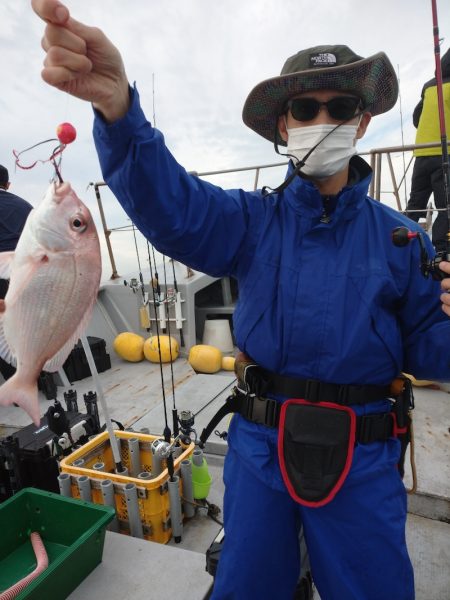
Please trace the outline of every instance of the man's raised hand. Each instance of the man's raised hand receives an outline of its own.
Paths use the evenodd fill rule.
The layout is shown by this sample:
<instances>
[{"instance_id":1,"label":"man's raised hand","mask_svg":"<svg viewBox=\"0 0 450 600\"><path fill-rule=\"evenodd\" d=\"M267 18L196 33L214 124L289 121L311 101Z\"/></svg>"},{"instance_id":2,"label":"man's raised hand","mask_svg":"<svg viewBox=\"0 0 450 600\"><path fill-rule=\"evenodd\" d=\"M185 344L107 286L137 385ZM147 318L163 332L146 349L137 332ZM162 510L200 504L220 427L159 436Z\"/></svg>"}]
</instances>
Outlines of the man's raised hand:
<instances>
[{"instance_id":1,"label":"man's raised hand","mask_svg":"<svg viewBox=\"0 0 450 600\"><path fill-rule=\"evenodd\" d=\"M72 18L67 7L57 0L31 0L33 11L47 23L41 45L46 53L42 77L46 83L79 98L93 103L94 107L100 111L107 121L111 122L123 116L127 111L129 104L128 82L121 56L117 49L99 28L88 26Z\"/></svg>"}]
</instances>

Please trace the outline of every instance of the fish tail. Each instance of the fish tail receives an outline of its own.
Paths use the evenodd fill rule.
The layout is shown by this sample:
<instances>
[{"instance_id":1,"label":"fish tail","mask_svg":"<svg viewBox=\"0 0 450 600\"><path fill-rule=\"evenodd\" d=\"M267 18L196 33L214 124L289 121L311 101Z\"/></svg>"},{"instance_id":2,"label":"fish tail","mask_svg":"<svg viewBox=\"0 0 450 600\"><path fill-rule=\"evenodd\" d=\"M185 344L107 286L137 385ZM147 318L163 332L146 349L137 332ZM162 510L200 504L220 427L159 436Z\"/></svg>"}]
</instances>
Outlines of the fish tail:
<instances>
[{"instance_id":1,"label":"fish tail","mask_svg":"<svg viewBox=\"0 0 450 600\"><path fill-rule=\"evenodd\" d=\"M36 426L40 426L40 415L37 386L35 382L29 382L21 380L16 373L2 385L0 387L0 405L7 406L12 404L16 404L25 410L25 411L31 418Z\"/></svg>"}]
</instances>

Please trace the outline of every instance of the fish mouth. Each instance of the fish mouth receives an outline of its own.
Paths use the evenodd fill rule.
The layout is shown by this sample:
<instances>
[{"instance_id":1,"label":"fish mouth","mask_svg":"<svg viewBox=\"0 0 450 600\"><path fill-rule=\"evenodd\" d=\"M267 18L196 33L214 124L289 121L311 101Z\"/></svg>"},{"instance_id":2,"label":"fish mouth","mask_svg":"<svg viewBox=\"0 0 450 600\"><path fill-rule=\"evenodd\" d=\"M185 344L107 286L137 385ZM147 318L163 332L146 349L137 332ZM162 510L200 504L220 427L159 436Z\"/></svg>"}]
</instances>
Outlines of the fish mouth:
<instances>
[{"instance_id":1,"label":"fish mouth","mask_svg":"<svg viewBox=\"0 0 450 600\"><path fill-rule=\"evenodd\" d=\"M56 204L60 204L70 191L71 189L70 183L66 182L58 183L60 182L53 182L53 200Z\"/></svg>"}]
</instances>

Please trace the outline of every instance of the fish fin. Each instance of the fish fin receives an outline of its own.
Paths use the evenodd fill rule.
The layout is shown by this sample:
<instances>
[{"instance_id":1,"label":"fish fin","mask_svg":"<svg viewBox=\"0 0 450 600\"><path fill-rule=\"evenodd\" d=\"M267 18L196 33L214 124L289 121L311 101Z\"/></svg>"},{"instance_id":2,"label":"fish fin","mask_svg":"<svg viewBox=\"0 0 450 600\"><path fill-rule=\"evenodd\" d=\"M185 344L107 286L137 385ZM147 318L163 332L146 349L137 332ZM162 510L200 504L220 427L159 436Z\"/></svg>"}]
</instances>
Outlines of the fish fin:
<instances>
[{"instance_id":1,"label":"fish fin","mask_svg":"<svg viewBox=\"0 0 450 600\"><path fill-rule=\"evenodd\" d=\"M85 311L84 315L77 328L71 337L61 349L50 359L43 365L43 370L50 372L56 372L61 368L86 328L90 319L91 319L93 309L96 298L95 297L89 308Z\"/></svg>"},{"instance_id":2,"label":"fish fin","mask_svg":"<svg viewBox=\"0 0 450 600\"><path fill-rule=\"evenodd\" d=\"M4 333L3 320L3 313L0 313L0 357L6 361L16 367L16 359L7 341Z\"/></svg>"},{"instance_id":3,"label":"fish fin","mask_svg":"<svg viewBox=\"0 0 450 600\"><path fill-rule=\"evenodd\" d=\"M14 251L9 251L5 252L0 252L0 279L10 279L10 268L12 260L14 256Z\"/></svg>"},{"instance_id":4,"label":"fish fin","mask_svg":"<svg viewBox=\"0 0 450 600\"><path fill-rule=\"evenodd\" d=\"M20 379L17 373L0 386L0 405L7 406L15 403L21 407L32 419L36 426L40 426L40 413L38 397L38 390L35 382L27 382Z\"/></svg>"}]
</instances>

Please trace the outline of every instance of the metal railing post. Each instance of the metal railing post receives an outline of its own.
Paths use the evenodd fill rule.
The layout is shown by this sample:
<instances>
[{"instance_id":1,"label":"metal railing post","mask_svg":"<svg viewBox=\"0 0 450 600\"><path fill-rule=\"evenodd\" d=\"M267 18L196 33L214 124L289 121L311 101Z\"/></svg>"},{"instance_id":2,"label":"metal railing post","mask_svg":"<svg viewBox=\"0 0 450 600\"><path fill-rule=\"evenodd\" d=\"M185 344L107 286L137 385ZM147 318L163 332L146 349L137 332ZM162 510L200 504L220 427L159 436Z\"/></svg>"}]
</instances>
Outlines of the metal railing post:
<instances>
[{"instance_id":1,"label":"metal railing post","mask_svg":"<svg viewBox=\"0 0 450 600\"><path fill-rule=\"evenodd\" d=\"M102 203L101 196L99 190L99 183L89 184L94 186L94 187L95 192L98 206L102 223L107 248L112 268L112 272L111 279L119 278L119 275L117 271L114 257L112 247L110 240L111 230L107 226L103 208Z\"/></svg>"},{"instance_id":2,"label":"metal railing post","mask_svg":"<svg viewBox=\"0 0 450 600\"><path fill-rule=\"evenodd\" d=\"M393 167L392 161L390 153L387 153L388 164L389 166L391 177L392 183L394 188L393 192L397 202L397 207L400 212L402 212L402 210L399 193L399 189L396 183L395 173Z\"/></svg>"}]
</instances>

